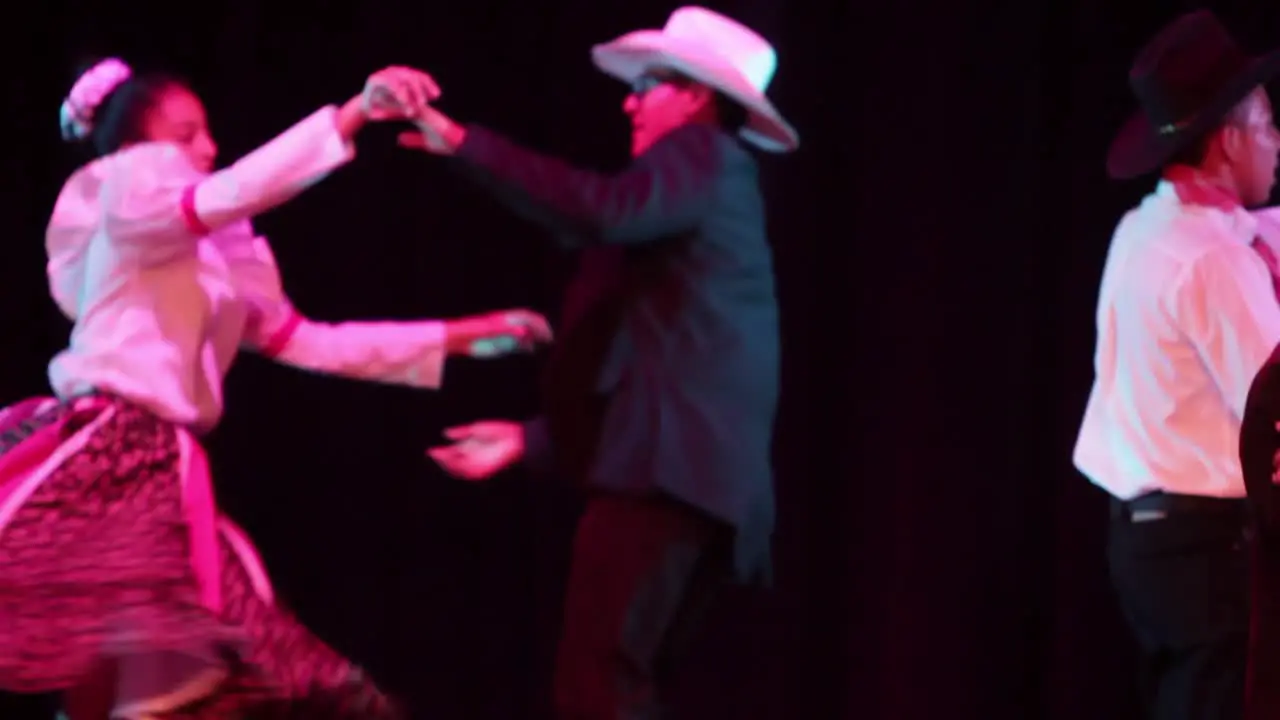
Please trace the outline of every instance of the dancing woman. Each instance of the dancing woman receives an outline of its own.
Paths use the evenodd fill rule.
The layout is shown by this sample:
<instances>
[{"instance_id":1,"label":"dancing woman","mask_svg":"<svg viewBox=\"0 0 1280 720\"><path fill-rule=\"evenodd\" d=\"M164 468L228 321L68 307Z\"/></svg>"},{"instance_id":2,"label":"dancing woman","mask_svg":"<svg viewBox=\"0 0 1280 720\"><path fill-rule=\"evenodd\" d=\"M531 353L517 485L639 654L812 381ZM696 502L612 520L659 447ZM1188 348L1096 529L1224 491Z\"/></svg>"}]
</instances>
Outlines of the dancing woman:
<instances>
[{"instance_id":1,"label":"dancing woman","mask_svg":"<svg viewBox=\"0 0 1280 720\"><path fill-rule=\"evenodd\" d=\"M52 298L74 324L69 345L49 365L54 398L34 398L0 410L0 688L16 692L63 692L71 719L90 718L383 717L390 706L369 680L275 603L266 573L248 537L217 511L199 435L215 426L222 412L222 381L240 347L310 371L423 388L438 388L446 355L502 352L549 338L546 320L525 310L447 321L322 324L299 315L282 291L279 272L267 243L254 233L249 218L292 197L353 158L353 137L368 120L398 119L394 107L416 107L437 92L421 73L392 67L371 76L363 92L340 107L324 107L224 170L212 172L216 150L200 100L186 84L173 77L135 74L121 61L108 58L81 75L61 108L64 138L91 141L98 157L74 173L61 191L47 229L48 275Z\"/></svg>"}]
</instances>

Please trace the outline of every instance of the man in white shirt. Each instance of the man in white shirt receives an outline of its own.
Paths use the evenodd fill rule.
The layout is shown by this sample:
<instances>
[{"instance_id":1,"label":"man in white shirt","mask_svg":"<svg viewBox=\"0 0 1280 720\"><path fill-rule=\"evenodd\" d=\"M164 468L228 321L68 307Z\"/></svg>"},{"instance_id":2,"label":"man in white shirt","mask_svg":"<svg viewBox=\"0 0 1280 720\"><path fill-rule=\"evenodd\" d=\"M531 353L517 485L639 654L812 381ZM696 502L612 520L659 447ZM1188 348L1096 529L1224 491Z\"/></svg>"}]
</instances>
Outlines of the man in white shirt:
<instances>
[{"instance_id":1,"label":"man in white shirt","mask_svg":"<svg viewBox=\"0 0 1280 720\"><path fill-rule=\"evenodd\" d=\"M1113 237L1102 278L1097 313L1096 376L1074 453L1076 468L1113 497L1108 559L1118 599L1143 652L1149 716L1157 720L1229 720L1242 717L1249 618L1245 492L1238 453L1239 431L1249 385L1280 340L1280 310L1268 262L1274 258L1257 245L1258 223L1246 208L1265 204L1274 185L1280 141L1263 84L1280 70L1280 51L1259 59L1245 55L1210 11L1196 11L1168 24L1138 55L1129 78L1141 108L1122 129L1109 151L1108 170L1113 179L1126 179L1162 172L1156 189L1122 219Z\"/></svg>"}]
</instances>

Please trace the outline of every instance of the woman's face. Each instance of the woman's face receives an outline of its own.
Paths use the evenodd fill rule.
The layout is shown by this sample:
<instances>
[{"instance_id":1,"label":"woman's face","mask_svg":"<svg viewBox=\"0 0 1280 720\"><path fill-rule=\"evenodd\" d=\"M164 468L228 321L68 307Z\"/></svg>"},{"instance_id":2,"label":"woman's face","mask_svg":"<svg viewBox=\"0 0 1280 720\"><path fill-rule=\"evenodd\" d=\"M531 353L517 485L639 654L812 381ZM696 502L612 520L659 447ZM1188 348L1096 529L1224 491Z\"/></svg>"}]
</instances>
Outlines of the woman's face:
<instances>
[{"instance_id":1,"label":"woman's face","mask_svg":"<svg viewBox=\"0 0 1280 720\"><path fill-rule=\"evenodd\" d=\"M160 141L176 143L185 150L194 165L203 172L209 172L213 170L217 152L217 147L209 131L204 106L196 95L186 88L174 85L164 90L148 114L145 121L144 134L148 141Z\"/></svg>"}]
</instances>

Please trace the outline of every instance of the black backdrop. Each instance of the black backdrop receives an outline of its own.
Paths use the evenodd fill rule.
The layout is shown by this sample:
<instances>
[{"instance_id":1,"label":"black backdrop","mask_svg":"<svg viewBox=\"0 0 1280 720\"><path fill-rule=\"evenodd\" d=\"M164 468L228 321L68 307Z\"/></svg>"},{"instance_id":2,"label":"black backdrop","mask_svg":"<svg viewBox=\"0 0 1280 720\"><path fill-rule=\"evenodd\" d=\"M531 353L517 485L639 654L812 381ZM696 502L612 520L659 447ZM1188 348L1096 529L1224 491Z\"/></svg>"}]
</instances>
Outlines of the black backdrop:
<instances>
[{"instance_id":1,"label":"black backdrop","mask_svg":"<svg viewBox=\"0 0 1280 720\"><path fill-rule=\"evenodd\" d=\"M1110 227L1147 187L1106 182L1102 162L1111 131L1129 110L1126 68L1139 41L1179 11L1198 5L1164 0L801 2L710 2L762 30L779 48L782 63L771 94L805 135L801 153L766 163L786 338L784 400L777 435L779 590L731 596L709 630L685 685L692 716L708 718L924 718L1129 720L1134 717L1130 647L1110 595L1102 559L1105 500L1071 469L1068 457L1089 382L1094 294ZM451 364L443 392L421 393L314 377L246 356L229 377L227 418L210 441L222 504L255 536L284 598L325 638L362 662L427 718L532 718L544 686L576 499L513 473L481 488L449 481L422 459L422 450L448 424L485 416L520 416L534 409L537 358ZM474 0L462 3L314 2L297 6L240 0L213 4L48 2L12 14L3 75L3 213L8 254L0 270L0 402L45 392L44 367L68 331L43 289L41 233L57 189L76 162L56 140L56 109L78 53L106 51L187 73L207 100L225 159L239 156L321 104L353 95L367 73L391 62L422 66L442 81L447 111L583 163L616 165L626 150L621 88L590 68L588 46L635 27L661 26L673 3ZM396 150L390 128L363 135L358 161L295 202L263 218L297 305L317 319L448 316L512 305L554 309L564 264L544 240L430 159ZM1212 4L1254 49L1280 42L1280 6L1252 0ZM10 698L2 717L50 717L38 699Z\"/></svg>"}]
</instances>

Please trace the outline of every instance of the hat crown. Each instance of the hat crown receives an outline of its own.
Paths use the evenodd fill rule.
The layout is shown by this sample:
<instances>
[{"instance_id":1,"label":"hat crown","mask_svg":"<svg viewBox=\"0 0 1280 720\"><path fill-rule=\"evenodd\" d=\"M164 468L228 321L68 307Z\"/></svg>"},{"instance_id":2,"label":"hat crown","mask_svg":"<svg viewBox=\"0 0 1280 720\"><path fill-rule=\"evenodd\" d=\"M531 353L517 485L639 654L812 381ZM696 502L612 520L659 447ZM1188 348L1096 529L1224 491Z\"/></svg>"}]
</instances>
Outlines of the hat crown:
<instances>
[{"instance_id":1,"label":"hat crown","mask_svg":"<svg viewBox=\"0 0 1280 720\"><path fill-rule=\"evenodd\" d=\"M1160 32L1140 53L1130 72L1130 83L1133 93L1156 128L1175 127L1191 121L1205 108L1236 78L1249 61L1234 39L1212 12L1201 10L1180 17Z\"/></svg>"},{"instance_id":2,"label":"hat crown","mask_svg":"<svg viewBox=\"0 0 1280 720\"><path fill-rule=\"evenodd\" d=\"M671 14L663 30L663 34L682 42L700 46L707 52L716 56L739 73L759 92L764 94L776 71L777 61L775 49L759 34L742 24L716 12L695 6L687 6L678 9Z\"/></svg>"}]
</instances>

